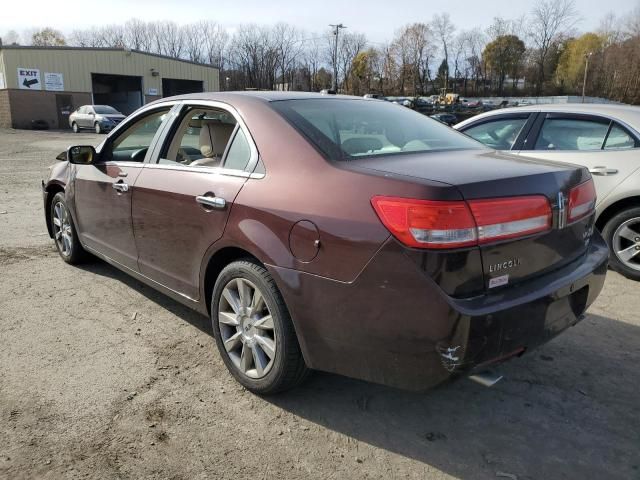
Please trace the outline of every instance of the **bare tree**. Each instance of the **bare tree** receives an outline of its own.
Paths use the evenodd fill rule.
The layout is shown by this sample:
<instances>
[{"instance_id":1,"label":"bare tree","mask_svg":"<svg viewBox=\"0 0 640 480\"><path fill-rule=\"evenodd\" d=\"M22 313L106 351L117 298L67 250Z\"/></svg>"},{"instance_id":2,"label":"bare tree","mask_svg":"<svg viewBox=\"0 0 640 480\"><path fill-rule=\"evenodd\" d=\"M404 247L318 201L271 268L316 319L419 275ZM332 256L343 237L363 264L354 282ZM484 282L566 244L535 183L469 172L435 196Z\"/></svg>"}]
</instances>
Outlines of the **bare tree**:
<instances>
[{"instance_id":1,"label":"bare tree","mask_svg":"<svg viewBox=\"0 0 640 480\"><path fill-rule=\"evenodd\" d=\"M5 34L1 36L0 40L1 40L0 44L5 45L19 45L20 43L20 37L18 33L14 30L10 30L5 33Z\"/></svg>"},{"instance_id":2,"label":"bare tree","mask_svg":"<svg viewBox=\"0 0 640 480\"><path fill-rule=\"evenodd\" d=\"M292 73L294 65L300 60L302 49L302 32L292 25L284 23L278 23L273 28L272 35L273 45L275 49L276 59L280 72L280 76L283 90L290 90L293 84L293 78Z\"/></svg>"},{"instance_id":3,"label":"bare tree","mask_svg":"<svg viewBox=\"0 0 640 480\"><path fill-rule=\"evenodd\" d=\"M359 53L367 46L367 40L364 34L349 32L342 35L341 34L338 51L338 64L341 68L343 83L343 87L347 92L349 89L349 78L354 60Z\"/></svg>"},{"instance_id":4,"label":"bare tree","mask_svg":"<svg viewBox=\"0 0 640 480\"><path fill-rule=\"evenodd\" d=\"M528 34L536 51L535 60L537 67L537 87L538 94L542 92L543 85L546 79L545 70L547 61L553 45L558 39L561 33L572 28L577 20L577 13L574 0L541 0L536 3L531 12L530 26Z\"/></svg>"},{"instance_id":5,"label":"bare tree","mask_svg":"<svg viewBox=\"0 0 640 480\"><path fill-rule=\"evenodd\" d=\"M455 31L455 27L451 21L448 13L435 14L431 24L435 35L440 39L442 51L444 55L444 61L447 66L445 85L448 85L449 54L449 50Z\"/></svg>"},{"instance_id":6,"label":"bare tree","mask_svg":"<svg viewBox=\"0 0 640 480\"><path fill-rule=\"evenodd\" d=\"M150 39L148 24L138 19L131 19L124 24L124 42L127 47L135 50L146 51L151 51L151 37Z\"/></svg>"}]
</instances>

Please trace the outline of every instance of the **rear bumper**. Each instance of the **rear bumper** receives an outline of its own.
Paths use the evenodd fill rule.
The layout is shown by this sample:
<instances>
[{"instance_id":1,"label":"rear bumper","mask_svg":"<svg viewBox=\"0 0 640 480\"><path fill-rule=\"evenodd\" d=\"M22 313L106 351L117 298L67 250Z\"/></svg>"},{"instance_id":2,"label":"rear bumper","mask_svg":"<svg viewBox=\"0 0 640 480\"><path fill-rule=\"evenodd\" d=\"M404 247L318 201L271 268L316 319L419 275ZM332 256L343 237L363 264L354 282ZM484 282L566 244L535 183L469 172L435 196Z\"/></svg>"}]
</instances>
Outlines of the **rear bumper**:
<instances>
[{"instance_id":1,"label":"rear bumper","mask_svg":"<svg viewBox=\"0 0 640 480\"><path fill-rule=\"evenodd\" d=\"M558 270L497 292L466 299L457 299L447 296L434 281L422 272L394 240L389 240L352 283L343 283L293 270L269 266L289 307L307 364L312 368L411 390L422 390L505 359L514 354L530 350L546 342L570 326L576 324L601 291L607 270L608 250L600 235L595 234L586 253L578 259Z\"/></svg>"},{"instance_id":2,"label":"rear bumper","mask_svg":"<svg viewBox=\"0 0 640 480\"><path fill-rule=\"evenodd\" d=\"M603 288L608 265L608 249L601 236L597 233L585 255L558 271L521 284L511 289L507 293L482 296L474 299L453 301L453 309L460 314L460 321L451 338L441 341L437 346L444 368L455 374L469 373L531 350L545 343L569 327L578 323L583 317L586 310L595 300ZM459 346L458 361L451 361L446 353Z\"/></svg>"}]
</instances>

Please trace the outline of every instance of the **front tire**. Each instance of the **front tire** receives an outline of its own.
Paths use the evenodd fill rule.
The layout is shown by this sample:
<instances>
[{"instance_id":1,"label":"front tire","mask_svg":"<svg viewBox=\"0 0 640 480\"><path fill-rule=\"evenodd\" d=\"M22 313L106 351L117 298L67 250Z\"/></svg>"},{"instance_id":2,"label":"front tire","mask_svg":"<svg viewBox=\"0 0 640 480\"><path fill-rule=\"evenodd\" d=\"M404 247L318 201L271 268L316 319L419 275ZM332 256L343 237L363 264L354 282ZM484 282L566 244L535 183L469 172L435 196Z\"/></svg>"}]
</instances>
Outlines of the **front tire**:
<instances>
[{"instance_id":1,"label":"front tire","mask_svg":"<svg viewBox=\"0 0 640 480\"><path fill-rule=\"evenodd\" d=\"M96 135L97 134L101 134L103 131L99 123L95 123L94 127Z\"/></svg>"},{"instance_id":2,"label":"front tire","mask_svg":"<svg viewBox=\"0 0 640 480\"><path fill-rule=\"evenodd\" d=\"M74 133L79 133L79 128L76 122L73 122L72 125L72 129Z\"/></svg>"},{"instance_id":3,"label":"front tire","mask_svg":"<svg viewBox=\"0 0 640 480\"><path fill-rule=\"evenodd\" d=\"M305 379L309 371L305 364L291 319L283 299L272 277L266 269L252 260L241 260L230 264L222 270L213 288L211 311L212 326L218 349L227 368L237 381L253 393L264 395L278 393L297 386Z\"/></svg>"},{"instance_id":4,"label":"front tire","mask_svg":"<svg viewBox=\"0 0 640 480\"><path fill-rule=\"evenodd\" d=\"M603 236L609 247L610 251L610 259L609 264L611 268L626 277L633 280L640 281L640 207L626 209L617 214L608 221L603 229Z\"/></svg>"},{"instance_id":5,"label":"front tire","mask_svg":"<svg viewBox=\"0 0 640 480\"><path fill-rule=\"evenodd\" d=\"M77 235L74 223L66 203L63 192L58 192L53 198L49 206L50 212L51 230L53 234L57 250L62 259L69 264L77 264L81 263L87 259L88 255L81 245Z\"/></svg>"}]
</instances>

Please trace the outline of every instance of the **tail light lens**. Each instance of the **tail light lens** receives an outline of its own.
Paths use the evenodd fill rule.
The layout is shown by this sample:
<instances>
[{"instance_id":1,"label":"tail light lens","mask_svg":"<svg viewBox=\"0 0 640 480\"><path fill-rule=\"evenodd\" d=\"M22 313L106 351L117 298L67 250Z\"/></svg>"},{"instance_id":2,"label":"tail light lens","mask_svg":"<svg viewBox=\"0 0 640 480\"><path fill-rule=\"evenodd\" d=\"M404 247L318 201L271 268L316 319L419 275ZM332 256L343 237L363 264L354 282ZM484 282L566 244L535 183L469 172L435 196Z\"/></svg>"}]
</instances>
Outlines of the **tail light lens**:
<instances>
[{"instance_id":1,"label":"tail light lens","mask_svg":"<svg viewBox=\"0 0 640 480\"><path fill-rule=\"evenodd\" d=\"M372 198L372 205L381 221L394 236L407 246L421 248L453 248L478 245L504 239L515 238L551 229L551 210L548 200L542 196L519 197L485 200L463 201L431 201L392 197L377 196Z\"/></svg>"},{"instance_id":2,"label":"tail light lens","mask_svg":"<svg viewBox=\"0 0 640 480\"><path fill-rule=\"evenodd\" d=\"M470 208L478 226L478 240L481 244L503 239L519 237L545 231L551 229L552 219L551 208L545 196L528 196L526 197L519 197L483 200L474 200L469 202Z\"/></svg>"},{"instance_id":3,"label":"tail light lens","mask_svg":"<svg viewBox=\"0 0 640 480\"><path fill-rule=\"evenodd\" d=\"M569 198L568 222L574 222L589 215L594 212L596 201L596 190L592 179L589 180L575 187L570 191Z\"/></svg>"},{"instance_id":4,"label":"tail light lens","mask_svg":"<svg viewBox=\"0 0 640 480\"><path fill-rule=\"evenodd\" d=\"M375 196L372 200L372 205L378 216L387 229L399 240L407 246L421 248L453 248L473 245L477 244L477 234L475 222L467 204L463 201L450 202L421 200L393 197Z\"/></svg>"}]
</instances>

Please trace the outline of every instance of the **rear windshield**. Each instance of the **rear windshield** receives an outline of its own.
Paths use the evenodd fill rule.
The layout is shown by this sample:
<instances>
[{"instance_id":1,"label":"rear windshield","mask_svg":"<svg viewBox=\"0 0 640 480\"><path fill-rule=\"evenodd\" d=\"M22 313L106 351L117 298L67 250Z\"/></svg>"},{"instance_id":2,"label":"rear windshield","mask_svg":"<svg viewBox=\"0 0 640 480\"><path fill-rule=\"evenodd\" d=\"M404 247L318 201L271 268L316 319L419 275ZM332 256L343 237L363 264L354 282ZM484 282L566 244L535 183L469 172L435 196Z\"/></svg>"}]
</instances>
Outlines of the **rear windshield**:
<instances>
[{"instance_id":1,"label":"rear windshield","mask_svg":"<svg viewBox=\"0 0 640 480\"><path fill-rule=\"evenodd\" d=\"M482 145L466 136L436 121L403 106L383 101L332 98L320 99L288 100L271 102L272 107L282 115L301 132L330 160L346 160L381 155L391 156L407 153L463 149L483 149Z\"/></svg>"},{"instance_id":2,"label":"rear windshield","mask_svg":"<svg viewBox=\"0 0 640 480\"><path fill-rule=\"evenodd\" d=\"M96 105L93 107L96 114L118 114L119 112L111 106L106 106Z\"/></svg>"}]
</instances>

